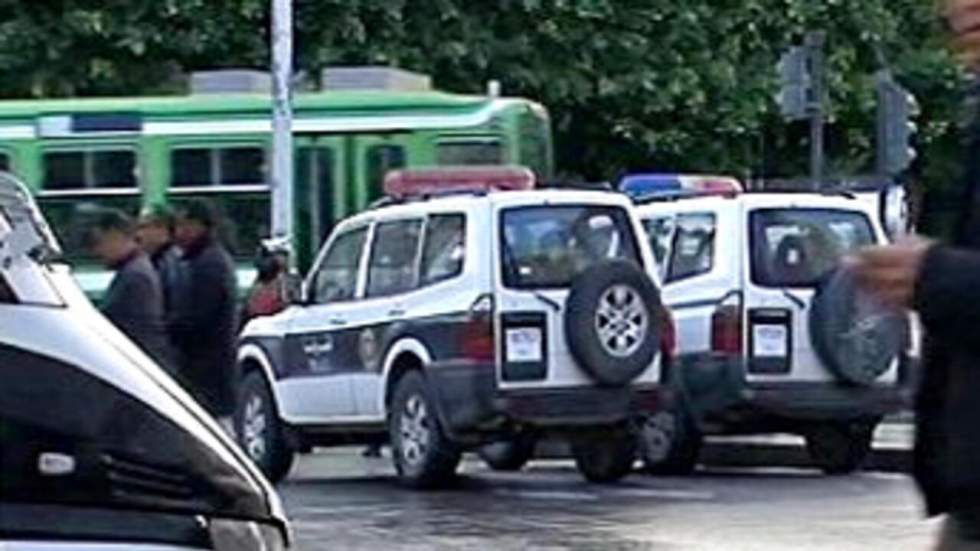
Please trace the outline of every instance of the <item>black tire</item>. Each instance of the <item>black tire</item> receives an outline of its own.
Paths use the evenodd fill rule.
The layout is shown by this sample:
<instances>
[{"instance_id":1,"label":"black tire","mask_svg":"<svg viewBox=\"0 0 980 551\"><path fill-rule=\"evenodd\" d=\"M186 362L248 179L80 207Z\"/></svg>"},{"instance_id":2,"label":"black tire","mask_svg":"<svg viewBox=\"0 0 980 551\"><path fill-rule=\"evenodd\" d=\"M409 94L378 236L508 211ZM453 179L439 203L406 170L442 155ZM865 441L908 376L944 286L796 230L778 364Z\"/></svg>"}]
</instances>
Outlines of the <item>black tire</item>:
<instances>
[{"instance_id":1,"label":"black tire","mask_svg":"<svg viewBox=\"0 0 980 551\"><path fill-rule=\"evenodd\" d=\"M813 461L826 475L843 475L853 473L862 467L871 451L874 431L877 423L873 421L857 421L853 422L841 422L821 424L810 430L805 436L808 453Z\"/></svg>"},{"instance_id":2,"label":"black tire","mask_svg":"<svg viewBox=\"0 0 980 551\"><path fill-rule=\"evenodd\" d=\"M809 325L812 345L818 357L837 377L848 384L866 386L872 384L887 371L902 352L906 339L906 329L907 319L902 315L881 305L878 301L859 287L852 271L841 269L827 275L818 287L810 308Z\"/></svg>"},{"instance_id":3,"label":"black tire","mask_svg":"<svg viewBox=\"0 0 980 551\"><path fill-rule=\"evenodd\" d=\"M697 428L689 412L683 406L653 413L642 420L637 434L639 455L643 463L646 472L653 475L682 476L691 474L696 467L703 442L703 436Z\"/></svg>"},{"instance_id":4,"label":"black tire","mask_svg":"<svg viewBox=\"0 0 980 551\"><path fill-rule=\"evenodd\" d=\"M649 276L634 264L624 261L613 261L600 264L583 272L573 282L566 304L564 320L564 329L570 352L582 369L586 372L600 385L610 387L623 386L631 382L649 368L660 348L660 293ZM630 299L623 304L624 308L639 300L645 313L645 329L638 335L626 335L626 328L607 318L606 325L616 336L604 339L598 330L600 305L606 302L613 289L628 290ZM613 354L609 348L622 343L622 354Z\"/></svg>"},{"instance_id":5,"label":"black tire","mask_svg":"<svg viewBox=\"0 0 980 551\"><path fill-rule=\"evenodd\" d=\"M393 461L400 480L406 486L419 489L430 489L444 486L454 479L461 457L461 450L447 438L439 419L435 403L422 375L418 372L409 372L398 381L391 404L388 421Z\"/></svg>"},{"instance_id":6,"label":"black tire","mask_svg":"<svg viewBox=\"0 0 980 551\"><path fill-rule=\"evenodd\" d=\"M636 459L636 436L625 429L613 429L605 432L597 432L576 438L571 441L571 449L577 468L586 480L593 483L607 484L619 481L631 472Z\"/></svg>"},{"instance_id":7,"label":"black tire","mask_svg":"<svg viewBox=\"0 0 980 551\"><path fill-rule=\"evenodd\" d=\"M534 456L537 440L531 435L521 435L511 439L493 443L482 446L477 452L480 458L493 470L505 472L515 472L521 470Z\"/></svg>"},{"instance_id":8,"label":"black tire","mask_svg":"<svg viewBox=\"0 0 980 551\"><path fill-rule=\"evenodd\" d=\"M287 476L293 465L295 454L286 437L285 428L280 420L272 395L262 374L254 371L245 376L240 387L233 420L237 441L246 454L259 468L271 482L277 483Z\"/></svg>"}]
</instances>

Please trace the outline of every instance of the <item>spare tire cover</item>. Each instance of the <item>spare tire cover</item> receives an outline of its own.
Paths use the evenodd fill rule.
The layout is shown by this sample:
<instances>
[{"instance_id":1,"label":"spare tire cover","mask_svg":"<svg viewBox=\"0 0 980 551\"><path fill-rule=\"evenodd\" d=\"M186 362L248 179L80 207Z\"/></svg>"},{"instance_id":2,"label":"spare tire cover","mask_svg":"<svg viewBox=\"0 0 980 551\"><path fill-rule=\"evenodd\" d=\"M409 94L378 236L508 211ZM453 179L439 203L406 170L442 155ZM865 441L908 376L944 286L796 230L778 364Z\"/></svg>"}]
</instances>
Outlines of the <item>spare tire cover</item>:
<instances>
[{"instance_id":1,"label":"spare tire cover","mask_svg":"<svg viewBox=\"0 0 980 551\"><path fill-rule=\"evenodd\" d=\"M628 384L650 367L660 348L661 301L659 291L649 276L634 264L626 261L613 261L600 264L584 271L573 282L566 305L564 320L566 340L572 355L582 369L602 386L620 386Z\"/></svg>"},{"instance_id":2,"label":"spare tire cover","mask_svg":"<svg viewBox=\"0 0 980 551\"><path fill-rule=\"evenodd\" d=\"M871 385L887 371L901 352L905 339L905 317L899 312L884 305L873 296L859 287L853 273L845 269L838 269L827 276L818 287L810 309L809 325L811 341L820 360L843 381L859 385Z\"/></svg>"}]
</instances>

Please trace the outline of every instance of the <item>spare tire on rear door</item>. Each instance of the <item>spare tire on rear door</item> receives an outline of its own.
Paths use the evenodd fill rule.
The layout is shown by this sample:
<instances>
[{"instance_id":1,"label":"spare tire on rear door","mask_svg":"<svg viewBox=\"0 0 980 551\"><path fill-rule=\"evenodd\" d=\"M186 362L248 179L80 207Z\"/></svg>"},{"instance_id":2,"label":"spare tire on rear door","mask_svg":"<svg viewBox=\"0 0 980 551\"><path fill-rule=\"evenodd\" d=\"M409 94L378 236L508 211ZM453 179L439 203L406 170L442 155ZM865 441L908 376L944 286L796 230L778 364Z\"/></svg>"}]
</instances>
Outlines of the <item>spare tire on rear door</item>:
<instances>
[{"instance_id":1,"label":"spare tire on rear door","mask_svg":"<svg viewBox=\"0 0 980 551\"><path fill-rule=\"evenodd\" d=\"M566 307L564 322L566 339L571 353L582 369L602 386L623 386L634 380L650 366L660 348L659 310L661 306L659 291L649 276L633 263L622 261L612 261L597 265L581 273L572 284Z\"/></svg>"},{"instance_id":2,"label":"spare tire on rear door","mask_svg":"<svg viewBox=\"0 0 980 551\"><path fill-rule=\"evenodd\" d=\"M840 269L831 273L818 287L811 306L809 322L811 341L818 356L825 365L841 379L851 384L868 386L873 383L889 370L902 351L905 340L905 329L907 321L902 314L883 305L868 293L860 289L852 271Z\"/></svg>"}]
</instances>

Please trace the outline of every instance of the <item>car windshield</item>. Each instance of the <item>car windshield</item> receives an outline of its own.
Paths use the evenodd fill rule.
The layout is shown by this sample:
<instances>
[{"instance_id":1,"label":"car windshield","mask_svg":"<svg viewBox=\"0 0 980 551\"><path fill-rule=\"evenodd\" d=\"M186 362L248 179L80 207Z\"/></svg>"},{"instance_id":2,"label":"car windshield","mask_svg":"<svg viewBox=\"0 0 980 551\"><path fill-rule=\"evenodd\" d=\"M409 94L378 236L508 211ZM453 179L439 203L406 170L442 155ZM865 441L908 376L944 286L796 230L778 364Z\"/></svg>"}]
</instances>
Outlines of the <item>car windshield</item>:
<instances>
[{"instance_id":1,"label":"car windshield","mask_svg":"<svg viewBox=\"0 0 980 551\"><path fill-rule=\"evenodd\" d=\"M829 209L761 209L751 214L752 250L752 280L759 285L773 287L812 287L837 266L844 255L874 243L874 236L869 218L861 212Z\"/></svg>"},{"instance_id":2,"label":"car windshield","mask_svg":"<svg viewBox=\"0 0 980 551\"><path fill-rule=\"evenodd\" d=\"M614 259L622 259L641 264L629 218L623 208L602 206L543 206L508 209L502 214L502 256L505 286L512 288L559 288L568 287L577 274L601 262Z\"/></svg>"}]
</instances>

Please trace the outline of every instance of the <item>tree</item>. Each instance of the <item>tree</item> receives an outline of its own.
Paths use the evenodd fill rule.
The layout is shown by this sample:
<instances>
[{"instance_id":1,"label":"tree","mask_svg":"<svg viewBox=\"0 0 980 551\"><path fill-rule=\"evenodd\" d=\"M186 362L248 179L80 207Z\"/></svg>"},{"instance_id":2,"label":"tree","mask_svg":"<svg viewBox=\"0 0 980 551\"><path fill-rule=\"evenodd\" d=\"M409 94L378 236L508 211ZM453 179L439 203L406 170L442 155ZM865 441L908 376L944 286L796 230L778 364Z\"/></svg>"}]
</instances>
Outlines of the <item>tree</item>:
<instances>
[{"instance_id":1,"label":"tree","mask_svg":"<svg viewBox=\"0 0 980 551\"><path fill-rule=\"evenodd\" d=\"M886 53L901 82L919 96L923 108L920 137L921 161L914 167L913 178L938 185L951 180L962 74L946 51L932 3L915 0L603 0L295 0L298 66L313 75L330 64L391 64L432 74L440 88L481 94L490 78L502 81L506 93L539 99L553 114L561 170L591 179L613 178L622 171L640 169L722 172L758 176L793 176L806 171L806 128L782 123L773 100L777 87L775 64L783 50L812 28L828 30L828 56L832 106L827 138L833 173L865 172L873 166L875 44ZM175 90L178 71L227 66L266 67L268 58L268 0L54 0L27 3L0 0L0 89L5 96L129 94Z\"/></svg>"}]
</instances>

